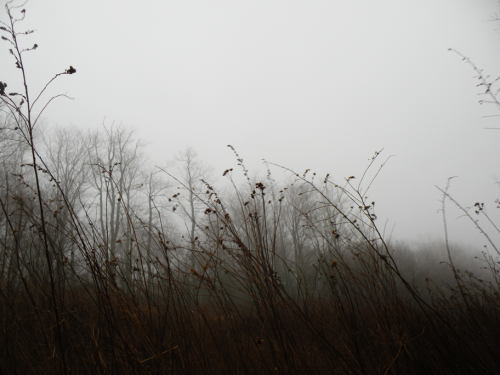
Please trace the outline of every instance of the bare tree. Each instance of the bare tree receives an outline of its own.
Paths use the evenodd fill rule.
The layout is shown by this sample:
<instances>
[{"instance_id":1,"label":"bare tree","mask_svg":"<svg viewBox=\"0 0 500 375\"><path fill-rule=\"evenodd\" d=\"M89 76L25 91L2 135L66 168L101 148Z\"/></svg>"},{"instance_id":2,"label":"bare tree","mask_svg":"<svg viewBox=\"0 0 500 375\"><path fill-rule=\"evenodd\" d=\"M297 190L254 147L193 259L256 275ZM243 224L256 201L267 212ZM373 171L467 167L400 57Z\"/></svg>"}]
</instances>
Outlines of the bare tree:
<instances>
[{"instance_id":1,"label":"bare tree","mask_svg":"<svg viewBox=\"0 0 500 375\"><path fill-rule=\"evenodd\" d=\"M190 246L190 267L196 270L196 250L195 242L197 238L197 229L199 217L202 213L202 208L206 206L199 198L204 188L206 187L204 181L211 184L213 177L213 168L207 163L199 159L198 155L194 149L188 146L185 150L177 154L175 158L177 166L177 181L182 185L182 191L174 195L182 214L185 218L187 227Z\"/></svg>"},{"instance_id":2,"label":"bare tree","mask_svg":"<svg viewBox=\"0 0 500 375\"><path fill-rule=\"evenodd\" d=\"M50 194L46 201L51 203L50 207L53 213L51 223L53 227L51 244L58 258L56 273L59 280L64 274L62 266L68 263L71 269L75 271L75 242L70 240L73 236L74 231L72 217L67 211L77 215L87 202L85 195L90 186L88 182L90 171L89 155L87 141L79 128L72 127L56 127L44 129L41 133L41 138L44 146L42 151L46 168L51 171L52 178L56 180L59 188L51 191L48 185L46 189Z\"/></svg>"},{"instance_id":3,"label":"bare tree","mask_svg":"<svg viewBox=\"0 0 500 375\"><path fill-rule=\"evenodd\" d=\"M121 125L115 126L114 124L109 127L104 126L104 131L95 131L89 135L90 140L89 159L92 165L91 174L92 184L95 190L98 202L97 207L97 220L100 226L103 243L103 257L107 267L108 276L114 281L118 270L119 261L123 260L124 269L121 270L124 277L123 281L128 285L133 271L132 264L132 253L134 238L132 231L131 215L131 206L135 193L140 185L140 169L145 157L142 151L144 144L141 140L136 138L134 130L128 129ZM120 239L119 232L125 228L125 236Z\"/></svg>"},{"instance_id":4,"label":"bare tree","mask_svg":"<svg viewBox=\"0 0 500 375\"><path fill-rule=\"evenodd\" d=\"M146 246L147 280L148 287L152 285L153 272L152 265L154 261L153 256L153 240L155 229L163 226L163 222L158 225L155 222L155 218L159 218L164 211L167 192L173 185L171 181L166 181L159 173L162 171L154 167L143 170L141 177L143 182L141 191L146 195L147 203L146 212L147 218L146 237L147 235Z\"/></svg>"},{"instance_id":5,"label":"bare tree","mask_svg":"<svg viewBox=\"0 0 500 375\"><path fill-rule=\"evenodd\" d=\"M0 215L0 229L3 234L4 239L0 244L0 279L3 284L8 286L9 290L14 290L19 281L18 277L24 268L24 265L20 263L21 255L18 240L27 223L27 218L23 214L20 206L23 201L23 191L21 178L22 174L22 170L21 166L26 158L28 149L27 144L19 132L15 130L15 124L7 110L7 105L2 101L0 101L0 202L2 215Z\"/></svg>"}]
</instances>

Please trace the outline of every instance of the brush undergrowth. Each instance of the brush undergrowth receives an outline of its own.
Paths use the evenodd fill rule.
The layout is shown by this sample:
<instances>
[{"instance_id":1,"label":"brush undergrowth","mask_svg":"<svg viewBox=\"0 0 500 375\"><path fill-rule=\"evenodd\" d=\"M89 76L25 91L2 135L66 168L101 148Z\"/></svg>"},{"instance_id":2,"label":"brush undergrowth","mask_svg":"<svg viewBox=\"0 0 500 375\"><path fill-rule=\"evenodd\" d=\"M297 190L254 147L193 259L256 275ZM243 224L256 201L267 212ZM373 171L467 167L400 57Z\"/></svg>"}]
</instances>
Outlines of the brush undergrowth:
<instances>
[{"instance_id":1,"label":"brush undergrowth","mask_svg":"<svg viewBox=\"0 0 500 375\"><path fill-rule=\"evenodd\" d=\"M404 249L389 246L377 228L374 203L364 201L373 180L366 177L380 154L376 153L358 185L353 176L340 185L306 172L302 176L282 167L290 176L290 184L281 186L269 177L253 182L237 154L246 182L241 186L232 181L232 169L224 173L234 190L222 194L205 181L202 189L188 189L202 206L203 217L196 222L198 236L188 242L165 229L159 217L155 225L142 219L124 197L112 166L98 165L109 196L116 193L129 232L128 252L117 249L122 245L94 220L95 206L78 206L40 156L33 137L37 119L32 103L24 73L23 53L31 51L19 48L15 24L25 16L23 9L19 20L11 14L17 9L8 3L6 7L10 22L1 26L24 80L24 93L7 93L5 83L0 85L9 141L28 152L30 161L24 161L21 174L3 165L4 179L1 186L0 287L0 374L165 374L462 374L497 374L500 368L500 324L498 262L485 254L484 265L489 274L481 279L469 272L458 270L449 251L446 267L450 275L447 282L435 281L440 276L413 269L404 258ZM43 181L53 183L52 195L43 189ZM54 77L77 73L73 67Z\"/></svg>"}]
</instances>

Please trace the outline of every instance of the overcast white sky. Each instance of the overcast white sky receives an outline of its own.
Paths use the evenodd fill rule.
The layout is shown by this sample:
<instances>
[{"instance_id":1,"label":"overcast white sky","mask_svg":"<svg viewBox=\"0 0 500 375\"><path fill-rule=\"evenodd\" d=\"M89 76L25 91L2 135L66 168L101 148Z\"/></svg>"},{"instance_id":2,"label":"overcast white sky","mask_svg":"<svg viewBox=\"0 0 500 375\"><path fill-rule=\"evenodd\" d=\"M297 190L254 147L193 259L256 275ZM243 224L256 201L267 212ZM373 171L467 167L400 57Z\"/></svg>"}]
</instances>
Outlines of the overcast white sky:
<instances>
[{"instance_id":1,"label":"overcast white sky","mask_svg":"<svg viewBox=\"0 0 500 375\"><path fill-rule=\"evenodd\" d=\"M500 131L483 129L500 126L500 117L482 118L499 113L496 107L477 104L479 90L475 88L474 71L455 54L446 50L451 47L472 58L477 65L493 76L500 75L499 23L486 22L500 8L497 0L421 0L417 1L301 0L182 0L172 1L86 0L32 0L26 5L27 15L22 28L36 29L36 33L25 38L29 47L36 42L40 47L25 60L34 91L42 87L43 82L72 65L78 74L62 77L48 94L66 93L76 100L59 100L46 111L46 121L62 125L73 124L89 129L116 122L136 127L140 136L151 143L147 152L161 164L189 144L220 173L237 164L227 144L233 144L251 170L264 170L261 158L301 171L310 168L321 174L329 173L336 182L350 175L361 176L373 152L385 148L380 160L394 154L378 178L369 200L375 200L381 227L387 219L389 229L395 224L394 237L404 239L442 235L439 192L434 185L445 186L447 178L455 175L450 192L466 207L480 201L488 205L490 214L500 220L494 201L500 194L493 175L500 177L498 144ZM450 239L484 245L476 230L449 206ZM0 79L15 91L19 75L4 43L0 55ZM7 20L3 10L0 19Z\"/></svg>"}]
</instances>

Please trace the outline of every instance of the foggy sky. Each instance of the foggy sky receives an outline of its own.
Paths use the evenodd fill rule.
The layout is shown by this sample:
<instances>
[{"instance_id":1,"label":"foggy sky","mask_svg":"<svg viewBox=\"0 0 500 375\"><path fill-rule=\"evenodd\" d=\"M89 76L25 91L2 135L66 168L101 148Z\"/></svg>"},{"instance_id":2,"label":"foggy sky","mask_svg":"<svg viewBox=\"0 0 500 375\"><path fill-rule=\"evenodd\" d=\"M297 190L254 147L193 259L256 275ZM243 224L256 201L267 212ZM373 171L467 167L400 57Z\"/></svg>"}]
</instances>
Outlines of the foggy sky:
<instances>
[{"instance_id":1,"label":"foggy sky","mask_svg":"<svg viewBox=\"0 0 500 375\"><path fill-rule=\"evenodd\" d=\"M211 0L158 1L152 2L118 1L32 0L26 5L27 19L18 26L23 29L37 29L35 34L23 37L27 47L37 43L39 48L25 57L31 89L37 92L53 75L74 65L78 74L61 77L45 96L66 93L75 100L57 100L44 115L48 123L94 128L114 122L136 127L140 136L150 143L147 152L160 164L170 159L189 144L220 173L238 164L227 144L233 145L251 170L265 172L262 159L289 167L301 173L308 167L320 174L330 173L335 182L350 176L361 176L374 152L385 148L375 169L390 155L394 155L384 167L370 193L370 201L374 199L380 227L394 228L394 238L409 239L430 236L442 237L441 197L434 185L445 186L447 178L455 175L450 192L464 207L483 201L494 218L500 219L494 201L500 194L494 175L500 179L498 139L500 131L483 129L500 126L500 117L485 117L499 113L495 106L480 105L473 69L447 48L456 48L491 76L500 76L499 22L486 22L500 8L496 0L351 1ZM480 248L485 242L450 202L448 216L451 240L468 242ZM0 79L16 91L21 79L4 41L0 55ZM277 179L284 172L278 169L272 170ZM3 10L0 19L7 20Z\"/></svg>"}]
</instances>

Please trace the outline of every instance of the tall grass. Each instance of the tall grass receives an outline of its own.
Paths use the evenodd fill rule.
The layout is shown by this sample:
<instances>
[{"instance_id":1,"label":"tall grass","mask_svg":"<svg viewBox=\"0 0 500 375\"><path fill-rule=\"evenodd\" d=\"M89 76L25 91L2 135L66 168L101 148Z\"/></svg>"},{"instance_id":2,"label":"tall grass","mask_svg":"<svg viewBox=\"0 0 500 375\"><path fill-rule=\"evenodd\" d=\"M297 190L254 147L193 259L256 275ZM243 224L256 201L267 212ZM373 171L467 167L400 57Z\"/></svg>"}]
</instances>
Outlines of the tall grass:
<instances>
[{"instance_id":1,"label":"tall grass","mask_svg":"<svg viewBox=\"0 0 500 375\"><path fill-rule=\"evenodd\" d=\"M435 246L415 252L403 244L389 245L377 227L374 204L364 198L378 172L370 173L380 154L376 153L362 178L350 177L341 185L307 172L301 175L279 166L291 176L287 183L278 183L270 177L252 181L238 155L245 184L234 183L232 169L223 172L233 190L221 192L205 181L202 188L188 191L202 206L203 217L196 221L197 237L186 240L167 227L160 209L156 220L145 220L127 197L111 166L97 165L106 187L99 207L68 196L68 192L41 157L33 137L34 121L26 84L23 99L26 109L3 90L1 97L7 112L5 131L13 136L4 143L29 150L30 160L22 165L4 163L1 191L0 280L0 373L10 374L166 374L462 374L497 374L500 369L500 318L498 260L486 254L481 275L461 269L450 244L442 257L430 259ZM124 213L127 243L110 235L112 222L100 226L94 218L111 194ZM16 47L14 23L3 27ZM21 49L15 55L23 70ZM76 73L72 66L64 74Z\"/></svg>"},{"instance_id":2,"label":"tall grass","mask_svg":"<svg viewBox=\"0 0 500 375\"><path fill-rule=\"evenodd\" d=\"M271 181L254 183L251 190L236 186L228 202L209 185L204 192L195 192L206 205L205 217L194 245L196 267L190 265L192 245L170 237L159 227L143 227L138 218L128 217L136 232L134 255L142 262L150 258L156 259L153 275L146 266L138 266L132 278L125 277L123 258L114 259L112 269L107 263L109 247L95 226L86 224L69 210L62 226L47 219L46 228L50 254L58 276L51 279L46 269L39 210L18 199L5 214L6 229L3 244L1 316L2 334L0 370L5 373L52 373L64 370L68 373L281 373L285 374L350 373L354 374L397 373L496 373L500 365L498 355L499 305L497 264L491 259L484 260L492 276L486 281L444 263L445 270L418 276L403 268L416 264L402 258L403 247L392 248L386 244L375 226L372 212L364 203L358 191L323 181L318 184L304 177L295 175L294 185L280 193ZM300 257L287 249L294 246L282 223L288 217L302 222L306 240L301 250L310 257ZM64 236L77 255L74 263L60 257L54 236ZM144 231L153 237L153 248L146 247ZM13 218L17 215L26 218L23 230L16 230L22 222ZM309 203L297 207L290 204L298 198ZM448 280L432 281L445 272L449 272Z\"/></svg>"}]
</instances>

